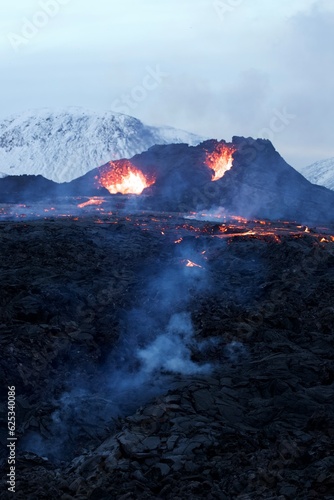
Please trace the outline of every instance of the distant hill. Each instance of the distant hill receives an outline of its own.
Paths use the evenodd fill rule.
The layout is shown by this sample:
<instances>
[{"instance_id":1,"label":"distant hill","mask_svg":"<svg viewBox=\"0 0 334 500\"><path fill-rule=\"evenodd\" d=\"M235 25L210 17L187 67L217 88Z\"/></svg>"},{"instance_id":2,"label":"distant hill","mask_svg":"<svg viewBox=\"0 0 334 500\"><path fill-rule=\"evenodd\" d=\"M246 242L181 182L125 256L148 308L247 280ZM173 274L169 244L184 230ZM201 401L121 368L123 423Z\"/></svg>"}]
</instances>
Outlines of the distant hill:
<instances>
[{"instance_id":1,"label":"distant hill","mask_svg":"<svg viewBox=\"0 0 334 500\"><path fill-rule=\"evenodd\" d=\"M0 121L0 172L12 175L28 174L33 175L42 175L46 178L59 182L68 182L105 163L111 159L128 158L147 149L156 144L185 143L193 145L197 144L204 139L193 134L169 127L154 127L146 125L137 119L133 117L110 111L103 113L95 113L79 108L71 108L58 110L43 109L30 111L4 119Z\"/></svg>"},{"instance_id":2,"label":"distant hill","mask_svg":"<svg viewBox=\"0 0 334 500\"><path fill-rule=\"evenodd\" d=\"M303 175L311 182L318 185L324 186L334 191L334 158L330 158L328 159L319 161L300 170Z\"/></svg>"}]
</instances>

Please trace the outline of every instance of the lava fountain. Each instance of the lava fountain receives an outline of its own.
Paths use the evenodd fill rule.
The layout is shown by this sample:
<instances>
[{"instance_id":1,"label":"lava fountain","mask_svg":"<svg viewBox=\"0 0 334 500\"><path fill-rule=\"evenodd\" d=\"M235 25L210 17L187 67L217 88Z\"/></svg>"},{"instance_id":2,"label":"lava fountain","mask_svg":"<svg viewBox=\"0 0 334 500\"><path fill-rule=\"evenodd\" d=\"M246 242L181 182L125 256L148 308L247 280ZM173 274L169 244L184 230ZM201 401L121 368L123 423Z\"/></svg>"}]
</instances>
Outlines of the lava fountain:
<instances>
[{"instance_id":1,"label":"lava fountain","mask_svg":"<svg viewBox=\"0 0 334 500\"><path fill-rule=\"evenodd\" d=\"M224 144L219 144L215 150L211 153L207 153L206 158L206 164L214 173L211 181L216 181L220 179L224 176L225 172L231 169L233 164L233 154L236 150L236 148L232 146Z\"/></svg>"},{"instance_id":2,"label":"lava fountain","mask_svg":"<svg viewBox=\"0 0 334 500\"><path fill-rule=\"evenodd\" d=\"M147 188L154 184L156 179L144 174L141 170L137 169L129 160L121 160L116 162L109 162L109 163L96 178L99 184L108 190L111 194L115 194L119 193L124 194L134 194L139 195Z\"/></svg>"}]
</instances>

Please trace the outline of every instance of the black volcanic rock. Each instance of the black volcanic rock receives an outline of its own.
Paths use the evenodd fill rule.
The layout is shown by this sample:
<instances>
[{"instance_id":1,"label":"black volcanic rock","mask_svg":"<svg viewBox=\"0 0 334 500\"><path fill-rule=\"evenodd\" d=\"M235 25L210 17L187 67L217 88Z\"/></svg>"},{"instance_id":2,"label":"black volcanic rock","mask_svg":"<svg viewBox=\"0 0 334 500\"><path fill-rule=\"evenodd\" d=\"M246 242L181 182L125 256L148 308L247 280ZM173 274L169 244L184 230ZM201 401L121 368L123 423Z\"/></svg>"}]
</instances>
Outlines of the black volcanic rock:
<instances>
[{"instance_id":1,"label":"black volcanic rock","mask_svg":"<svg viewBox=\"0 0 334 500\"><path fill-rule=\"evenodd\" d=\"M295 224L288 224L289 231L277 238L248 234L255 224L244 224L245 234L225 239L212 237L216 225L196 220L187 225L182 217L163 214L107 215L97 225L95 217L1 223L0 268L0 376L3 381L0 426L0 499L13 500L7 482L8 462L7 384L16 385L17 439L16 499L119 499L215 499L300 500L333 499L334 373L334 256L334 241L321 242L323 234L299 232ZM212 363L212 373L167 374L158 367L144 385L136 353L159 336L176 312L186 310L191 314L195 336L189 344L193 363ZM181 259L192 251L208 270L185 267ZM159 383L162 392L153 397L150 388ZM175 245L180 235L185 239Z\"/></svg>"},{"instance_id":2,"label":"black volcanic rock","mask_svg":"<svg viewBox=\"0 0 334 500\"><path fill-rule=\"evenodd\" d=\"M20 176L7 176L1 179L0 180L0 202L11 203L30 201L34 199L39 200L56 193L57 189L57 184L47 179L40 175L36 176L32 175L24 175Z\"/></svg>"},{"instance_id":3,"label":"black volcanic rock","mask_svg":"<svg viewBox=\"0 0 334 500\"><path fill-rule=\"evenodd\" d=\"M62 197L77 196L104 196L110 193L103 188L96 188L94 184L79 180L72 185L71 183L65 183L59 184L40 175L23 175L21 176L8 176L0 179L0 203L21 203L39 201L46 199L53 199Z\"/></svg>"}]
</instances>

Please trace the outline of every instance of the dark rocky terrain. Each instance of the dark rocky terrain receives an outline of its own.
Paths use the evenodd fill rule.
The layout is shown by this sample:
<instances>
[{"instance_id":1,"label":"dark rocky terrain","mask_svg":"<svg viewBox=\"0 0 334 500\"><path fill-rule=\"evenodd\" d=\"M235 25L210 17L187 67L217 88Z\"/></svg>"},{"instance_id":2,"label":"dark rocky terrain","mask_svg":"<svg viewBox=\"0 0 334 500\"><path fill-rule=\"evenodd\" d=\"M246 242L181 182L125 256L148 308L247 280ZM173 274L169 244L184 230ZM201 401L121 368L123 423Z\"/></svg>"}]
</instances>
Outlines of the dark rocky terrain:
<instances>
[{"instance_id":1,"label":"dark rocky terrain","mask_svg":"<svg viewBox=\"0 0 334 500\"><path fill-rule=\"evenodd\" d=\"M0 340L2 356L0 366L2 411L1 432L3 479L6 472L6 410L7 386L15 385L18 441L16 499L197 499L334 499L334 331L334 228L309 228L292 223L281 223L232 221L223 223L187 220L173 214L146 214L0 222ZM1 498L11 498L4 480L1 484Z\"/></svg>"}]
</instances>

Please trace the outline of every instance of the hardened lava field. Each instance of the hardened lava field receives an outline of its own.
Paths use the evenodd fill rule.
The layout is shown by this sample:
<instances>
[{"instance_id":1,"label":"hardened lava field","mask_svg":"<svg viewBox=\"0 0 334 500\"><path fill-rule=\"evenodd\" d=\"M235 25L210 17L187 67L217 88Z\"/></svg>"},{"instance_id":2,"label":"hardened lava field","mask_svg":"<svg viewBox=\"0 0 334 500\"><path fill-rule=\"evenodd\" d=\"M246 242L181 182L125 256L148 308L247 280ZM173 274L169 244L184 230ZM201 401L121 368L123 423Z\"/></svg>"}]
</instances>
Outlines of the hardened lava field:
<instances>
[{"instance_id":1,"label":"hardened lava field","mask_svg":"<svg viewBox=\"0 0 334 500\"><path fill-rule=\"evenodd\" d=\"M94 204L94 213L89 212L91 204L79 209L76 215L41 213L37 220L21 213L13 220L0 220L0 274L1 278L0 307L1 378L16 386L18 447L17 498L208 498L279 499L332 498L334 420L333 403L334 365L334 229L303 225L296 222L241 219L205 213L188 214L100 211L101 204ZM6 458L6 426L1 422L2 457Z\"/></svg>"}]
</instances>

